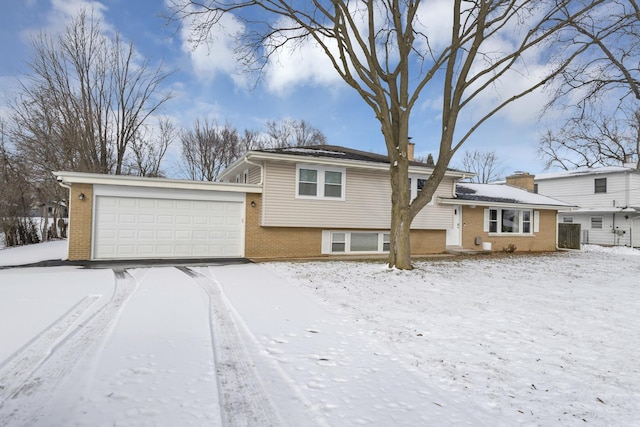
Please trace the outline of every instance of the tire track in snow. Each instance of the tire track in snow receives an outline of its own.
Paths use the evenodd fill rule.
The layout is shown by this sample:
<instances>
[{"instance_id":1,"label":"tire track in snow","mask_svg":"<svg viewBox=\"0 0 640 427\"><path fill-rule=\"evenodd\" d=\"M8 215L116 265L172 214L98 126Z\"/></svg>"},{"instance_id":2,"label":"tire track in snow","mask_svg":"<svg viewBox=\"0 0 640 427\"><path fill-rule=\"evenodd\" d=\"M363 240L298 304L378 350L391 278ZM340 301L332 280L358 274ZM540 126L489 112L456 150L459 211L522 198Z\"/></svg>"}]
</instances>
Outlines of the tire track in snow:
<instances>
[{"instance_id":1,"label":"tire track in snow","mask_svg":"<svg viewBox=\"0 0 640 427\"><path fill-rule=\"evenodd\" d=\"M41 410L72 371L93 346L100 343L103 339L109 335L118 318L125 304L137 287L136 280L124 269L114 269L115 283L115 290L110 300L76 328L65 334L61 334L56 345L39 353L40 361L35 365L24 366L22 370L13 377L11 390L3 393L4 400L0 400L0 419L7 425L33 425L42 417ZM44 334L49 334L49 329Z\"/></svg>"},{"instance_id":2,"label":"tire track in snow","mask_svg":"<svg viewBox=\"0 0 640 427\"><path fill-rule=\"evenodd\" d=\"M0 408L7 399L15 395L22 386L24 382L46 359L50 354L56 343L62 338L72 332L71 328L95 301L99 299L100 295L85 296L67 312L10 357L0 368Z\"/></svg>"},{"instance_id":3,"label":"tire track in snow","mask_svg":"<svg viewBox=\"0 0 640 427\"><path fill-rule=\"evenodd\" d=\"M210 303L210 320L212 339L220 400L222 404L223 426L280 426L282 422L259 378L247 350L244 345L229 309L224 303L220 286L216 281L187 267L175 267L194 279L208 294Z\"/></svg>"}]
</instances>

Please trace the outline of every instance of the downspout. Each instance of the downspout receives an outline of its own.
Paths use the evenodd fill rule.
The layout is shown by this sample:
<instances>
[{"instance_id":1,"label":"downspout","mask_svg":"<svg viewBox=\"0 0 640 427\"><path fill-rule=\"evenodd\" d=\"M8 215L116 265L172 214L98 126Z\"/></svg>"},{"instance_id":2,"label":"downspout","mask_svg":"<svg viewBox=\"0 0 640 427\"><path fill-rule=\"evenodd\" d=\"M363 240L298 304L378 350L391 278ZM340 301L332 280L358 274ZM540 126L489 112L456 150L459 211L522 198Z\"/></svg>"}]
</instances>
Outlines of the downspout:
<instances>
[{"instance_id":1,"label":"downspout","mask_svg":"<svg viewBox=\"0 0 640 427\"><path fill-rule=\"evenodd\" d=\"M263 187L263 191L260 197L261 197L261 202L262 206L260 214L260 225L264 224L264 214L265 216L264 201L265 201L263 196L264 194L264 181L265 169L263 165L263 164L251 162L248 157L249 157L248 154L246 158L245 156L245 162L246 162L251 165L256 166L260 168L260 180L258 184L256 185L261 185L259 186Z\"/></svg>"},{"instance_id":2,"label":"downspout","mask_svg":"<svg viewBox=\"0 0 640 427\"><path fill-rule=\"evenodd\" d=\"M262 186L264 181L264 167L262 164L251 162L248 157L245 158L245 162L251 165L256 166L260 168L260 180L258 184L256 184Z\"/></svg>"}]
</instances>

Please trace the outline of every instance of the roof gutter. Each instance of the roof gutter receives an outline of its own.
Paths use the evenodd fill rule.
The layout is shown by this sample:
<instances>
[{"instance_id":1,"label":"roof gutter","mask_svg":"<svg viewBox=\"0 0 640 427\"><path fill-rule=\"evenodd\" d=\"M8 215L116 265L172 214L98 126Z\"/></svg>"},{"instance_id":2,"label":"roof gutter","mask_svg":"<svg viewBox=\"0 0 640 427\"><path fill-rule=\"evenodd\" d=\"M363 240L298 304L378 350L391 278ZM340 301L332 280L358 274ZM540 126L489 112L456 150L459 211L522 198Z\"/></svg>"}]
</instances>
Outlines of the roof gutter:
<instances>
[{"instance_id":1,"label":"roof gutter","mask_svg":"<svg viewBox=\"0 0 640 427\"><path fill-rule=\"evenodd\" d=\"M549 209L556 210L560 212L570 212L575 206L544 205L536 204L500 202L483 201L452 199L438 197L438 203L446 205L482 206L487 207L512 207L517 206L518 208L537 209Z\"/></svg>"},{"instance_id":2,"label":"roof gutter","mask_svg":"<svg viewBox=\"0 0 640 427\"><path fill-rule=\"evenodd\" d=\"M217 182L178 180L174 179L141 177L120 175L109 175L101 174L58 171L53 173L56 177L59 184L63 186L69 186L76 183L102 185L155 188L166 188L190 190L212 190L232 192L259 193L263 192L261 186L248 184L224 183Z\"/></svg>"}]
</instances>

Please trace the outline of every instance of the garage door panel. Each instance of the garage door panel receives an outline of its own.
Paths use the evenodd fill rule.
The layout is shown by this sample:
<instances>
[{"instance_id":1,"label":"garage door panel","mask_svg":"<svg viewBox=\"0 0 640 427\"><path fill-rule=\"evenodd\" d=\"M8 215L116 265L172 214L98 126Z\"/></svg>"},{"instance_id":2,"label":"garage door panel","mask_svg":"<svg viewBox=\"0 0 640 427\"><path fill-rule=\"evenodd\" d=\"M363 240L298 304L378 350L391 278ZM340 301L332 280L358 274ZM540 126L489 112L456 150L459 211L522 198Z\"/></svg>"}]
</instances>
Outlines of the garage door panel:
<instances>
[{"instance_id":1,"label":"garage door panel","mask_svg":"<svg viewBox=\"0 0 640 427\"><path fill-rule=\"evenodd\" d=\"M139 218L139 222L142 224L154 224L156 221L156 217L152 214L142 214L137 218Z\"/></svg>"},{"instance_id":2,"label":"garage door panel","mask_svg":"<svg viewBox=\"0 0 640 427\"><path fill-rule=\"evenodd\" d=\"M173 240L174 236L172 230L156 230L156 235L158 239L163 240Z\"/></svg>"},{"instance_id":3,"label":"garage door panel","mask_svg":"<svg viewBox=\"0 0 640 427\"><path fill-rule=\"evenodd\" d=\"M156 234L154 230L148 230L144 229L146 230L139 230L138 235L139 238L142 239L154 239Z\"/></svg>"},{"instance_id":4,"label":"garage door panel","mask_svg":"<svg viewBox=\"0 0 640 427\"><path fill-rule=\"evenodd\" d=\"M173 217L169 215L158 215L156 217L157 219L157 223L160 224L173 224Z\"/></svg>"},{"instance_id":5,"label":"garage door panel","mask_svg":"<svg viewBox=\"0 0 640 427\"><path fill-rule=\"evenodd\" d=\"M136 199L140 202L138 202L138 206L142 209L155 209L157 206L157 200L153 199Z\"/></svg>"},{"instance_id":6,"label":"garage door panel","mask_svg":"<svg viewBox=\"0 0 640 427\"><path fill-rule=\"evenodd\" d=\"M235 201L173 200L169 199L131 198L99 195L96 197L94 259L132 258L151 258L166 257L170 258L191 257L232 257L242 256L243 221L244 203Z\"/></svg>"},{"instance_id":7,"label":"garage door panel","mask_svg":"<svg viewBox=\"0 0 640 427\"><path fill-rule=\"evenodd\" d=\"M121 239L135 239L137 235L136 230L130 229L120 229L118 232L118 238Z\"/></svg>"},{"instance_id":8,"label":"garage door panel","mask_svg":"<svg viewBox=\"0 0 640 427\"><path fill-rule=\"evenodd\" d=\"M176 215L175 218L175 224L181 225L190 224L192 219L191 216L185 215Z\"/></svg>"},{"instance_id":9,"label":"garage door panel","mask_svg":"<svg viewBox=\"0 0 640 427\"><path fill-rule=\"evenodd\" d=\"M122 224L122 223L131 224L136 223L136 216L132 214L119 214L117 220L118 222Z\"/></svg>"},{"instance_id":10,"label":"garage door panel","mask_svg":"<svg viewBox=\"0 0 640 427\"><path fill-rule=\"evenodd\" d=\"M173 208L174 204L173 200L155 199L154 200L158 209L169 209Z\"/></svg>"}]
</instances>

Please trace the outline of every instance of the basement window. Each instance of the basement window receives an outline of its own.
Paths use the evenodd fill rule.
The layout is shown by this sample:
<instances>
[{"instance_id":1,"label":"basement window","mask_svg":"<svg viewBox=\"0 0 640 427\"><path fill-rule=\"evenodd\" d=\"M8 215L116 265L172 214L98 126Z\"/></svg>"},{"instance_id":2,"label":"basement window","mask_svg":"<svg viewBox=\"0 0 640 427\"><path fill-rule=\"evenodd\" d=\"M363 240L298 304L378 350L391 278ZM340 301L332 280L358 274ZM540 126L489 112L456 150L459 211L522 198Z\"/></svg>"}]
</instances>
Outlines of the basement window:
<instances>
[{"instance_id":1,"label":"basement window","mask_svg":"<svg viewBox=\"0 0 640 427\"><path fill-rule=\"evenodd\" d=\"M390 247L390 233L386 232L352 231L331 231L325 230L322 234L322 245L323 249L322 253L350 254L359 253L385 253L389 251Z\"/></svg>"}]
</instances>

